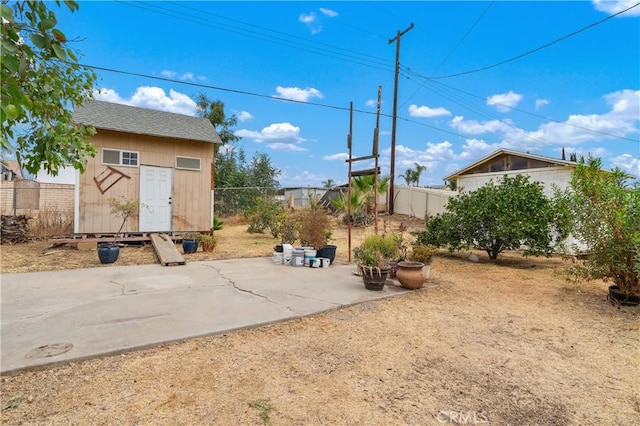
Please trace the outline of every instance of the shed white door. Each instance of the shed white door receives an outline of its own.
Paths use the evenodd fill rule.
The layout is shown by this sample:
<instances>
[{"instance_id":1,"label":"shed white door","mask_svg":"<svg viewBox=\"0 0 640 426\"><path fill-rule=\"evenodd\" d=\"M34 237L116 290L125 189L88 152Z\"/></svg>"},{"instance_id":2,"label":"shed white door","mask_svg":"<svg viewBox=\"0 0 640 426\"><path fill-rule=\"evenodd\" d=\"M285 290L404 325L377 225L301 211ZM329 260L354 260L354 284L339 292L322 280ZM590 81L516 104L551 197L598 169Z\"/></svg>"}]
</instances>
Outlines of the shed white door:
<instances>
[{"instance_id":1,"label":"shed white door","mask_svg":"<svg viewBox=\"0 0 640 426\"><path fill-rule=\"evenodd\" d=\"M141 232L158 231L158 232L171 231L172 207L172 168L167 168L147 166L140 166L140 196L139 227Z\"/></svg>"}]
</instances>

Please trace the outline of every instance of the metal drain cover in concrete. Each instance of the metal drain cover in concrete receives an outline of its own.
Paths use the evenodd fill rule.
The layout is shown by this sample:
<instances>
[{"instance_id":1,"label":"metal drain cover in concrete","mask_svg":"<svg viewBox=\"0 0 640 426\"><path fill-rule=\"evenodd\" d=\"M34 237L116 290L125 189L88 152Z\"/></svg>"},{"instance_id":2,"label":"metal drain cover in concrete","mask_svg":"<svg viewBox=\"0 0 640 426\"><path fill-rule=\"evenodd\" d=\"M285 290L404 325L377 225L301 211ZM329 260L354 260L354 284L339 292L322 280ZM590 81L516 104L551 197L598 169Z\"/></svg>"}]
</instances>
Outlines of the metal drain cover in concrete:
<instances>
[{"instance_id":1,"label":"metal drain cover in concrete","mask_svg":"<svg viewBox=\"0 0 640 426\"><path fill-rule=\"evenodd\" d=\"M63 354L67 352L73 348L73 344L69 343L55 343L57 344L44 345L31 350L26 354L25 358L43 358L52 357Z\"/></svg>"}]
</instances>

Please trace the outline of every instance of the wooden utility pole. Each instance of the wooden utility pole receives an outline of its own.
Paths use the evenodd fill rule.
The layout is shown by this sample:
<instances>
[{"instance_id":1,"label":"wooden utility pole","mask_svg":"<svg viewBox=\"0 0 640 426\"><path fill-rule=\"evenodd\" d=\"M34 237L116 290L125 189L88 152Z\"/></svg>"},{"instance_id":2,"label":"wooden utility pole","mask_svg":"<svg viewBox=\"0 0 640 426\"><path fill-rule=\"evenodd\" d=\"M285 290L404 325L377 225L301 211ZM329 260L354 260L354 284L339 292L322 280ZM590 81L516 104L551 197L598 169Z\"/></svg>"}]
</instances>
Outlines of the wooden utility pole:
<instances>
[{"instance_id":1,"label":"wooden utility pole","mask_svg":"<svg viewBox=\"0 0 640 426\"><path fill-rule=\"evenodd\" d=\"M348 171L348 210L347 214L348 224L348 262L351 263L351 240L352 236L351 223L352 208L351 203L352 189L351 185L352 173L352 163L353 162L349 161ZM353 120L353 102L350 102L350 116L349 133L347 137L347 141L349 154L349 160L351 160L352 156L352 142Z\"/></svg>"},{"instance_id":2,"label":"wooden utility pole","mask_svg":"<svg viewBox=\"0 0 640 426\"><path fill-rule=\"evenodd\" d=\"M398 83L400 59L400 46L401 36L405 34L415 26L412 22L410 26L403 31L397 31L397 36L389 40L388 45L396 41L396 52L395 73L394 96L393 104L392 127L391 149L390 170L389 199L389 204L388 209L391 216L394 212L394 191L395 169L395 158L396 136L397 108Z\"/></svg>"},{"instance_id":3,"label":"wooden utility pole","mask_svg":"<svg viewBox=\"0 0 640 426\"><path fill-rule=\"evenodd\" d=\"M377 103L376 126L374 133L373 150L372 154L375 156L374 175L374 231L377 236L378 233L378 187L379 181L378 172L378 156L379 134L379 130L380 112L381 102L382 86L379 86L378 91Z\"/></svg>"}]
</instances>

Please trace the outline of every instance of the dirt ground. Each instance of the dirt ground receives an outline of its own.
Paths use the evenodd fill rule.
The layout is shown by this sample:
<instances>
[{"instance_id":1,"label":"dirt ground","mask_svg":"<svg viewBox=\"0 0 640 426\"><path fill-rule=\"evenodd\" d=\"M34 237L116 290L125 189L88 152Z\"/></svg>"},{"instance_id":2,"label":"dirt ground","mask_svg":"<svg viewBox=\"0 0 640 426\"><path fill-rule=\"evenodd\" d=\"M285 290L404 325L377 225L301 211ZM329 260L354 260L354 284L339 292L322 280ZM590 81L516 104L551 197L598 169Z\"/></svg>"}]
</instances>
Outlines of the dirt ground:
<instances>
[{"instance_id":1,"label":"dirt ground","mask_svg":"<svg viewBox=\"0 0 640 426\"><path fill-rule=\"evenodd\" d=\"M513 252L492 263L479 251L480 263L469 262L467 253L440 253L433 263L431 279L425 288L388 300L366 303L311 317L137 351L2 377L2 424L225 424L359 424L626 425L640 425L640 308L613 306L606 301L607 282L570 283L563 272L569 264L560 259L525 258ZM101 267L95 252L59 248L42 255L43 242L1 248L2 273L81 267ZM259 255L270 257L275 240L270 237L245 234L245 225L231 223L218 233L220 245L212 255L200 252L187 256L187 261ZM117 264L157 262L150 247L123 249ZM347 262L346 234L341 226L334 230L338 261ZM421 221L396 216L388 225L395 232L401 221L411 229L420 229ZM369 229L353 232L356 244Z\"/></svg>"}]
</instances>

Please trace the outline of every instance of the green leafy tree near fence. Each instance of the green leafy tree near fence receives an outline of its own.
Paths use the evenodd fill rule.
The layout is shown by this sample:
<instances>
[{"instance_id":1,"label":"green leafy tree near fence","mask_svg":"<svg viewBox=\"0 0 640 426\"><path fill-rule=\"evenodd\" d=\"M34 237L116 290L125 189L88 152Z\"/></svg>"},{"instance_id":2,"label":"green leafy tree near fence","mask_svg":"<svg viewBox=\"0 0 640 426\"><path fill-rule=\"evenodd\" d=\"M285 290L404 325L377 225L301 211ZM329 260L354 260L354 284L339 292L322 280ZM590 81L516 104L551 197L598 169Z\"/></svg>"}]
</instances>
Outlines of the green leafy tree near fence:
<instances>
[{"instance_id":1,"label":"green leafy tree near fence","mask_svg":"<svg viewBox=\"0 0 640 426\"><path fill-rule=\"evenodd\" d=\"M526 247L525 254L550 256L557 244L566 239L569 229L569 219L568 212L560 208L558 204L544 195L542 184L529 181L529 176L517 175L513 178L506 176L497 183L491 182L472 192L464 193L450 200L447 206L447 212L436 216L427 222L427 229L421 237L424 242L441 246L445 241L451 250L467 249L471 247L485 251L492 260L505 250L519 249L522 245Z\"/></svg>"},{"instance_id":2,"label":"green leafy tree near fence","mask_svg":"<svg viewBox=\"0 0 640 426\"><path fill-rule=\"evenodd\" d=\"M49 174L56 175L60 167L70 164L75 168L83 171L86 165L86 158L95 156L95 148L87 139L96 132L94 128L73 124L71 110L91 97L96 75L78 64L76 54L68 45L66 36L57 26L56 16L47 6L51 4L40 1L22 1L10 3L11 7L3 1L0 8L2 22L1 39L1 100L0 117L2 121L1 146L3 150L15 150L16 157L22 167L32 174L39 172L42 163ZM78 2L66 0L65 5L73 12L79 9Z\"/></svg>"},{"instance_id":3,"label":"green leafy tree near fence","mask_svg":"<svg viewBox=\"0 0 640 426\"><path fill-rule=\"evenodd\" d=\"M574 234L584 246L587 258L584 264L578 264L574 269L578 276L588 279L607 279L618 285L622 293L628 296L640 296L640 185L637 181L632 185L627 185L628 178L624 172L618 169L611 172L602 170L600 159L589 157L586 161L581 159L572 176L570 190L563 193L571 214L575 219Z\"/></svg>"}]
</instances>

